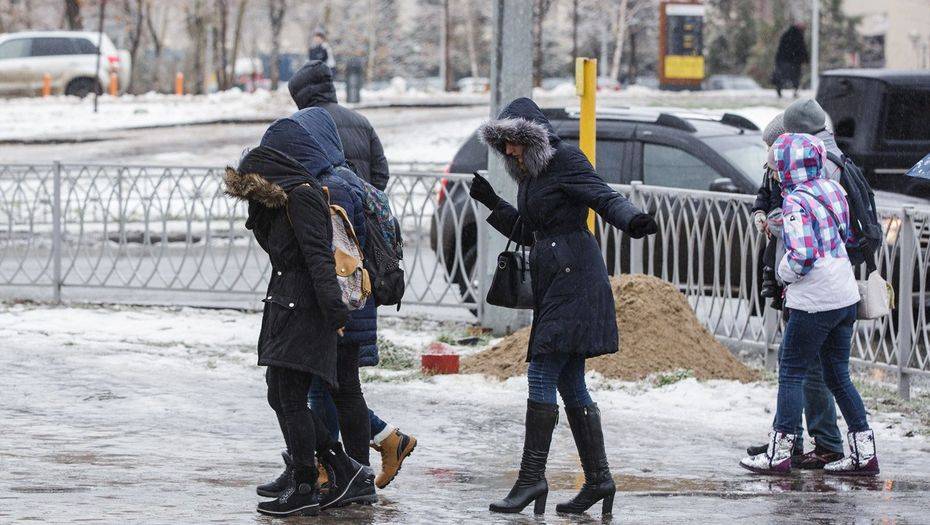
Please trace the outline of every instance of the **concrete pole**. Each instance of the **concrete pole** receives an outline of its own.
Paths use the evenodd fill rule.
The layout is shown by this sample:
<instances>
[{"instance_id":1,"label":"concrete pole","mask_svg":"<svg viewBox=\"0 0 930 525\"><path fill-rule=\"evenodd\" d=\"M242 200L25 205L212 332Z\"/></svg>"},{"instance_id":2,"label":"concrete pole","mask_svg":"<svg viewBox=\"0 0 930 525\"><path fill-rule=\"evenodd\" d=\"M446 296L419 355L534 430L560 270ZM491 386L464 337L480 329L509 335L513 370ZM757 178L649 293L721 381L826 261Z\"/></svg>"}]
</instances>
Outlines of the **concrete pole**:
<instances>
[{"instance_id":1,"label":"concrete pole","mask_svg":"<svg viewBox=\"0 0 930 525\"><path fill-rule=\"evenodd\" d=\"M811 87L815 97L819 84L819 48L820 26L820 0L812 0L811 45L810 63L811 67Z\"/></svg>"},{"instance_id":2,"label":"concrete pole","mask_svg":"<svg viewBox=\"0 0 930 525\"><path fill-rule=\"evenodd\" d=\"M501 109L515 98L532 96L532 3L524 0L492 0L492 13L493 43L491 61L491 85L490 118L495 118ZM495 270L498 254L505 249L506 239L486 224L488 212L484 207L479 205L478 238L479 267L480 299L483 303L481 310L481 324L499 334L513 331L529 323L530 311L507 309L485 304L486 291ZM516 206L516 184L506 172L503 162L498 155L489 150L488 165L488 179L501 197Z\"/></svg>"}]
</instances>

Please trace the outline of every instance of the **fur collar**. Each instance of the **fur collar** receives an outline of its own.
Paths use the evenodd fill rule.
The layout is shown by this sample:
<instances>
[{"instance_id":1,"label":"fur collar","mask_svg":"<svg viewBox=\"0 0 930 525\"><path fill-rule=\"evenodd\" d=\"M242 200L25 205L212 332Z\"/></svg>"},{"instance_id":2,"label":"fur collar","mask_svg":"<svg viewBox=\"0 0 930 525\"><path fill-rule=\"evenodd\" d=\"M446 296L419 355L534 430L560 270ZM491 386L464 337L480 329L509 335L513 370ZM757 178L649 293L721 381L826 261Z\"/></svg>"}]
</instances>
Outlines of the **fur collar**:
<instances>
[{"instance_id":1,"label":"fur collar","mask_svg":"<svg viewBox=\"0 0 930 525\"><path fill-rule=\"evenodd\" d=\"M231 167L227 167L225 175L225 193L241 200L253 200L269 208L283 208L287 201L287 194L280 186L269 181L260 175L255 173L242 174Z\"/></svg>"},{"instance_id":2,"label":"fur collar","mask_svg":"<svg viewBox=\"0 0 930 525\"><path fill-rule=\"evenodd\" d=\"M548 130L541 124L522 118L505 118L487 122L480 127L479 134L481 141L497 151L504 159L507 171L515 180L519 181L528 177L534 178L544 171L556 150L551 144ZM517 160L505 154L507 142L525 146L523 161L525 169L521 169Z\"/></svg>"}]
</instances>

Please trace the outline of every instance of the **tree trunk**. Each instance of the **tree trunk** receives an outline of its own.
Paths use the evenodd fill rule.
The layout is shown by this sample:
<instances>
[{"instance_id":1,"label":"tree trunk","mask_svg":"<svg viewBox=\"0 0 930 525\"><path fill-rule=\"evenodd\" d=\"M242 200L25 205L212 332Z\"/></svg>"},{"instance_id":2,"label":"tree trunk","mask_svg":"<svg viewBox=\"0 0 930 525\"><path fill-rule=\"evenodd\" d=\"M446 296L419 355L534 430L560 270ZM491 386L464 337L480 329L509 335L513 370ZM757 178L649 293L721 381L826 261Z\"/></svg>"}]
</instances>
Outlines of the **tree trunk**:
<instances>
[{"instance_id":1,"label":"tree trunk","mask_svg":"<svg viewBox=\"0 0 930 525\"><path fill-rule=\"evenodd\" d=\"M83 22L81 10L81 0L65 0L65 13L68 29L74 31L79 30L83 30ZM27 2L27 8L30 7Z\"/></svg>"},{"instance_id":2,"label":"tree trunk","mask_svg":"<svg viewBox=\"0 0 930 525\"><path fill-rule=\"evenodd\" d=\"M476 12L474 4L474 0L466 0L465 6L466 10L466 42L471 76L475 78L479 76L478 62L476 48L475 22Z\"/></svg>"},{"instance_id":3,"label":"tree trunk","mask_svg":"<svg viewBox=\"0 0 930 525\"><path fill-rule=\"evenodd\" d=\"M534 0L533 9L533 28L532 32L533 38L533 55L532 59L533 73L533 86L538 87L541 85L543 61L543 23L553 0Z\"/></svg>"},{"instance_id":4,"label":"tree trunk","mask_svg":"<svg viewBox=\"0 0 930 525\"><path fill-rule=\"evenodd\" d=\"M573 0L572 9L572 54L570 67L574 69L574 64L575 60L578 56L578 33L579 11L579 0Z\"/></svg>"},{"instance_id":5,"label":"tree trunk","mask_svg":"<svg viewBox=\"0 0 930 525\"><path fill-rule=\"evenodd\" d=\"M188 82L192 86L191 91L196 94L202 94L205 90L205 78L206 69L205 58L207 43L207 36L206 17L204 11L204 0L193 0L189 5L186 19L188 31L193 48L192 52L191 77Z\"/></svg>"},{"instance_id":6,"label":"tree trunk","mask_svg":"<svg viewBox=\"0 0 930 525\"><path fill-rule=\"evenodd\" d=\"M228 0L215 0L216 23L212 27L215 70L216 79L220 90L225 90L229 88L228 74L229 62L227 41L228 37L229 13L229 4Z\"/></svg>"},{"instance_id":7,"label":"tree trunk","mask_svg":"<svg viewBox=\"0 0 930 525\"><path fill-rule=\"evenodd\" d=\"M286 13L287 4L286 0L270 0L268 5L269 9L269 19L271 28L270 78L272 91L278 90L280 79L280 58L281 34L283 27L284 17Z\"/></svg>"},{"instance_id":8,"label":"tree trunk","mask_svg":"<svg viewBox=\"0 0 930 525\"><path fill-rule=\"evenodd\" d=\"M619 12L615 29L615 47L610 72L610 77L619 81L620 65L623 46L628 21L627 18L628 0L621 0Z\"/></svg>"},{"instance_id":9,"label":"tree trunk","mask_svg":"<svg viewBox=\"0 0 930 525\"><path fill-rule=\"evenodd\" d=\"M628 76L630 83L633 83L638 75L638 66L637 59L636 38L637 34L635 31L631 31L629 37L629 47Z\"/></svg>"},{"instance_id":10,"label":"tree trunk","mask_svg":"<svg viewBox=\"0 0 930 525\"><path fill-rule=\"evenodd\" d=\"M367 83L371 83L373 79L376 60L377 38L377 31L374 19L377 5L375 0L368 0L367 27L366 71L365 78ZM380 12L380 8L376 11Z\"/></svg>"},{"instance_id":11,"label":"tree trunk","mask_svg":"<svg viewBox=\"0 0 930 525\"><path fill-rule=\"evenodd\" d=\"M236 83L236 63L238 58L239 48L241 40L244 18L248 3L248 0L240 0L237 9L236 20L233 35L232 49L230 55L231 65L228 77L229 83L225 90L230 88Z\"/></svg>"},{"instance_id":12,"label":"tree trunk","mask_svg":"<svg viewBox=\"0 0 930 525\"><path fill-rule=\"evenodd\" d=\"M161 62L163 50L163 43L162 36L165 33L167 25L167 10L162 11L160 28L156 30L155 23L155 19L152 12L152 2L146 1L145 7L146 13L145 17L149 34L152 40L152 44L154 53L154 61L152 83L156 91L161 88Z\"/></svg>"},{"instance_id":13,"label":"tree trunk","mask_svg":"<svg viewBox=\"0 0 930 525\"><path fill-rule=\"evenodd\" d=\"M454 87L454 79L450 57L451 25L450 0L442 0L442 16L440 41L440 52L441 56L440 73L445 92L453 91Z\"/></svg>"},{"instance_id":14,"label":"tree trunk","mask_svg":"<svg viewBox=\"0 0 930 525\"><path fill-rule=\"evenodd\" d=\"M146 9L145 8L146 0L124 0L123 4L123 8L126 18L127 29L130 46L129 52L132 68L129 83L125 88L126 92L132 92L137 81L140 68L136 67L138 54L143 36Z\"/></svg>"}]
</instances>

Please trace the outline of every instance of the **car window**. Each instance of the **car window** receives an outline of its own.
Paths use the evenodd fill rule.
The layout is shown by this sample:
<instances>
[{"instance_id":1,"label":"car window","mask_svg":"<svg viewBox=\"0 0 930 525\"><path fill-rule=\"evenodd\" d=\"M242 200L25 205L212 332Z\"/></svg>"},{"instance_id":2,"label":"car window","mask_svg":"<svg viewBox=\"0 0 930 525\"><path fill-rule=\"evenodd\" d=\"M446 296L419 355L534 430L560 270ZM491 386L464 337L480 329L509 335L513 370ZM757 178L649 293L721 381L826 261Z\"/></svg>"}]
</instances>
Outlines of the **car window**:
<instances>
[{"instance_id":1,"label":"car window","mask_svg":"<svg viewBox=\"0 0 930 525\"><path fill-rule=\"evenodd\" d=\"M696 157L677 148L647 143L643 148L643 183L649 185L699 190L708 190L715 179L723 177L718 172Z\"/></svg>"},{"instance_id":2,"label":"car window","mask_svg":"<svg viewBox=\"0 0 930 525\"><path fill-rule=\"evenodd\" d=\"M76 54L97 54L97 46L89 40L85 39L72 39L72 45L75 50Z\"/></svg>"},{"instance_id":3,"label":"car window","mask_svg":"<svg viewBox=\"0 0 930 525\"><path fill-rule=\"evenodd\" d=\"M763 167L766 163L768 149L757 135L734 135L708 138L703 141L721 155L733 166L745 175L747 179L757 186L760 185L765 171Z\"/></svg>"},{"instance_id":4,"label":"car window","mask_svg":"<svg viewBox=\"0 0 930 525\"><path fill-rule=\"evenodd\" d=\"M31 56L36 57L51 56L70 55L75 54L76 50L72 45L72 39L68 38L35 38L32 43Z\"/></svg>"},{"instance_id":5,"label":"car window","mask_svg":"<svg viewBox=\"0 0 930 525\"><path fill-rule=\"evenodd\" d=\"M27 57L29 54L31 39L21 38L8 41L0 45L0 59L10 59Z\"/></svg>"},{"instance_id":6,"label":"car window","mask_svg":"<svg viewBox=\"0 0 930 525\"><path fill-rule=\"evenodd\" d=\"M623 141L611 140L598 140L596 147L596 171L600 177L610 184L622 184L623 153L624 153ZM566 142L578 147L578 140L575 138L566 138Z\"/></svg>"},{"instance_id":7,"label":"car window","mask_svg":"<svg viewBox=\"0 0 930 525\"><path fill-rule=\"evenodd\" d=\"M884 139L888 141L930 141L930 120L927 115L926 108L930 106L930 90L896 90L889 92L886 96L886 105L884 129Z\"/></svg>"}]
</instances>

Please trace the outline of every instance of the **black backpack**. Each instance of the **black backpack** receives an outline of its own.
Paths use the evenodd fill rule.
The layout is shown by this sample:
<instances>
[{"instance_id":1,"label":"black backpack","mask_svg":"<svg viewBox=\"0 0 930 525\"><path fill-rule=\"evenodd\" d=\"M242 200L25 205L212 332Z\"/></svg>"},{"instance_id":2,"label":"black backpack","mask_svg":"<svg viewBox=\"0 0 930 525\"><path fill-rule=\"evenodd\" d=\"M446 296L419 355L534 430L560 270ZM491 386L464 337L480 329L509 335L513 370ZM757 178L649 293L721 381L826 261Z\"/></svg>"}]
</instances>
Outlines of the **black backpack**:
<instances>
[{"instance_id":1,"label":"black backpack","mask_svg":"<svg viewBox=\"0 0 930 525\"><path fill-rule=\"evenodd\" d=\"M372 294L377 306L396 305L399 311L405 288L405 274L399 263L403 259L402 245L389 246L382 233L381 227L376 219L367 213L365 216L367 235L364 251L364 267L368 271L372 286ZM396 219L391 218L395 233L395 238L400 238L401 234L399 225Z\"/></svg>"},{"instance_id":2,"label":"black backpack","mask_svg":"<svg viewBox=\"0 0 930 525\"><path fill-rule=\"evenodd\" d=\"M860 168L847 156L839 156L827 151L827 159L841 167L840 185L845 189L849 209L852 238L847 242L846 247L850 261L854 266L865 262L868 274L876 269L875 255L882 245L884 238L882 228L878 220L873 191L864 176Z\"/></svg>"}]
</instances>

